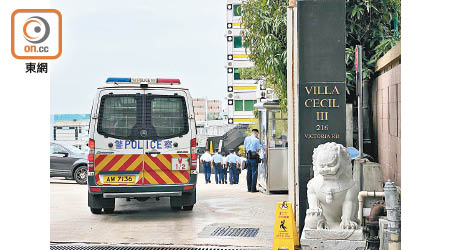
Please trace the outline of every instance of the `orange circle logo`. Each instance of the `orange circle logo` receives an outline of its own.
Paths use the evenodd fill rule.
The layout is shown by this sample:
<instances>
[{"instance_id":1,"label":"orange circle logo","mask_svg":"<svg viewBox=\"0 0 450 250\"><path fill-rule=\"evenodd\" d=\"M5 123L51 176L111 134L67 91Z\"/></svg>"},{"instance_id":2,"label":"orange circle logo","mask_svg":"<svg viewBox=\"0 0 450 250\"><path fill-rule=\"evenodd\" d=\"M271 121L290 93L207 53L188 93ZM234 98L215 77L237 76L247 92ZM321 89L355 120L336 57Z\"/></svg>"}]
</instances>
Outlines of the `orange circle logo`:
<instances>
[{"instance_id":1,"label":"orange circle logo","mask_svg":"<svg viewBox=\"0 0 450 250\"><path fill-rule=\"evenodd\" d=\"M38 16L34 16L29 18L28 18L23 27L23 32L25 39L31 43L37 44L40 43L44 42L48 37L50 33L50 27L48 23L44 18Z\"/></svg>"}]
</instances>

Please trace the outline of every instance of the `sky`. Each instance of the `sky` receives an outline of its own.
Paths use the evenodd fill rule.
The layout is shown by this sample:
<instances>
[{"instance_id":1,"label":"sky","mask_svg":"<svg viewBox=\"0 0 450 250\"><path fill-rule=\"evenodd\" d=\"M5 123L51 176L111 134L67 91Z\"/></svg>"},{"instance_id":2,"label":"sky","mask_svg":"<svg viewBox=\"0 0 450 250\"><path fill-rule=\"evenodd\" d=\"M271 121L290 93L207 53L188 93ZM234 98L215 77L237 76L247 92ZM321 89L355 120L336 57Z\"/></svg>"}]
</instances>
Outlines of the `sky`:
<instances>
[{"instance_id":1,"label":"sky","mask_svg":"<svg viewBox=\"0 0 450 250\"><path fill-rule=\"evenodd\" d=\"M189 88L192 96L223 100L226 93L226 20L226 1L222 0L127 0L79 0L75 1L59 0L51 0L51 7L59 10L62 14L62 56L50 63L49 68L51 75L51 114L76 113L90 113L92 103L97 87L104 86L107 77L124 77L179 78L183 87Z\"/></svg>"}]
</instances>

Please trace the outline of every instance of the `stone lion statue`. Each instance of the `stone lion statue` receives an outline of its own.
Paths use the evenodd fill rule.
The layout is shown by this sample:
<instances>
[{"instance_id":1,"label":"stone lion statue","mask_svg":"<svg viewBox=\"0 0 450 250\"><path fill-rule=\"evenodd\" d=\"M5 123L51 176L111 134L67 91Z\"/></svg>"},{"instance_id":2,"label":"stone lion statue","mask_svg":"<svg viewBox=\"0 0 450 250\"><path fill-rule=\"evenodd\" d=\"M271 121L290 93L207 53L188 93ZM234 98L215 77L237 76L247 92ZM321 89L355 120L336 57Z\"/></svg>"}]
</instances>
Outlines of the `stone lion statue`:
<instances>
[{"instance_id":1,"label":"stone lion statue","mask_svg":"<svg viewBox=\"0 0 450 250\"><path fill-rule=\"evenodd\" d=\"M314 149L313 156L313 162L314 178L309 181L307 185L307 195L309 207L306 213L305 224L305 228L314 229L358 229L357 217L358 204L357 197L359 190L353 179L351 162L349 154L341 144L337 144L333 142L329 142L321 145Z\"/></svg>"}]
</instances>

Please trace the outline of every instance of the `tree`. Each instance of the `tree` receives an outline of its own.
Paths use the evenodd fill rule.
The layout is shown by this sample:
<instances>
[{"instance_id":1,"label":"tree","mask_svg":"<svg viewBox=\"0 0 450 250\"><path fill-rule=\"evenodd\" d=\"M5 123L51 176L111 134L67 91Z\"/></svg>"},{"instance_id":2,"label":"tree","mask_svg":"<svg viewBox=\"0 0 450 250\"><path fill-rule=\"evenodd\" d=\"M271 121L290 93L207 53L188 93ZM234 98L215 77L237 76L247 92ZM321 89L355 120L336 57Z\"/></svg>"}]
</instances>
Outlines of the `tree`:
<instances>
[{"instance_id":1,"label":"tree","mask_svg":"<svg viewBox=\"0 0 450 250\"><path fill-rule=\"evenodd\" d=\"M243 14L243 22L245 25L243 32L243 38L250 51L249 59L254 62L255 67L241 70L241 77L256 79L264 79L266 87L273 88L275 93L280 100L282 108L285 109L287 100L287 91L286 87L287 79L287 15L288 0L247 0L242 4Z\"/></svg>"},{"instance_id":2,"label":"tree","mask_svg":"<svg viewBox=\"0 0 450 250\"><path fill-rule=\"evenodd\" d=\"M376 1L362 0L346 0L346 83L349 100L353 100L355 96L356 83L355 79L354 58L355 47L360 44L363 48L363 55L362 59L363 65L363 79L368 80L373 79L375 73L376 61L393 47L395 46L400 39L400 0L380 0Z\"/></svg>"},{"instance_id":3,"label":"tree","mask_svg":"<svg viewBox=\"0 0 450 250\"><path fill-rule=\"evenodd\" d=\"M287 59L287 26L286 8L288 4L288 0L248 0L243 3L243 22L245 26L243 33L243 38L250 51L249 59L254 62L255 67L241 71L242 77L257 79L264 79L267 87L273 88L280 101L282 109L286 109ZM346 81L348 100L353 100L355 93L355 85L354 52L355 46L359 44L363 45L363 53L364 79L370 80L374 77L376 61L396 44L400 39L400 0L346 0L346 71Z\"/></svg>"}]
</instances>

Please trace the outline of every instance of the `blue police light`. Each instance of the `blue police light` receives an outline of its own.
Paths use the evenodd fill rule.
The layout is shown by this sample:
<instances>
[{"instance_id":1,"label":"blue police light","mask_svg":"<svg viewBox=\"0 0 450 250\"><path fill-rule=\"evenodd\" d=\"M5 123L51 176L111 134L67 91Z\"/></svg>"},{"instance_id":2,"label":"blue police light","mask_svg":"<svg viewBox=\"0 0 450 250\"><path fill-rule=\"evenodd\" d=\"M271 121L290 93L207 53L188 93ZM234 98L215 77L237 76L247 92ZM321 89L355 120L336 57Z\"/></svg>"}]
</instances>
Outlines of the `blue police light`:
<instances>
[{"instance_id":1,"label":"blue police light","mask_svg":"<svg viewBox=\"0 0 450 250\"><path fill-rule=\"evenodd\" d=\"M107 78L106 82L131 82L131 78L122 78L111 77Z\"/></svg>"}]
</instances>

